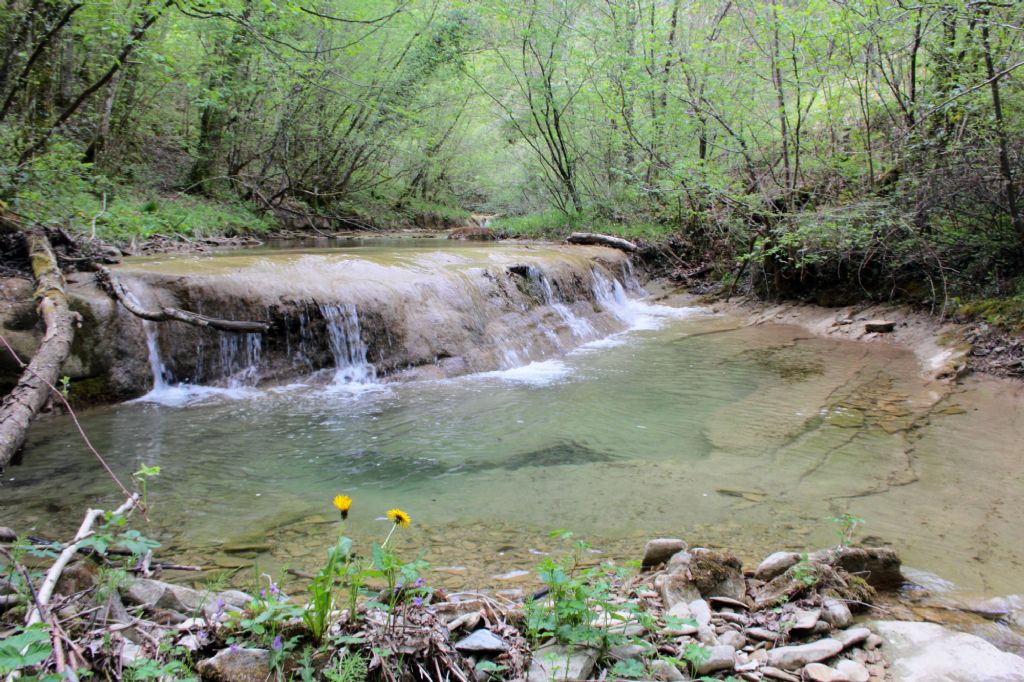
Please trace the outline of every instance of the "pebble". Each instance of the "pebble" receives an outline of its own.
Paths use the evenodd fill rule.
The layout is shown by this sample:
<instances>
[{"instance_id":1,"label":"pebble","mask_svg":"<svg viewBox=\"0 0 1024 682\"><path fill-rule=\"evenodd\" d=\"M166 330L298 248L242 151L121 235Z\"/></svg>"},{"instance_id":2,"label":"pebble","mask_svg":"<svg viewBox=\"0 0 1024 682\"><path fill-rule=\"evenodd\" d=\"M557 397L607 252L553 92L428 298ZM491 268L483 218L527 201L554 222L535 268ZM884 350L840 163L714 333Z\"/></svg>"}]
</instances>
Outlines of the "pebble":
<instances>
[{"instance_id":1,"label":"pebble","mask_svg":"<svg viewBox=\"0 0 1024 682\"><path fill-rule=\"evenodd\" d=\"M697 671L700 676L704 676L716 672L733 668L736 651L732 646L722 645L709 647L707 659L698 666Z\"/></svg>"},{"instance_id":2,"label":"pebble","mask_svg":"<svg viewBox=\"0 0 1024 682\"><path fill-rule=\"evenodd\" d=\"M802 676L805 682L848 682L847 678L836 670L826 665L819 663L811 663L804 668Z\"/></svg>"},{"instance_id":3,"label":"pebble","mask_svg":"<svg viewBox=\"0 0 1024 682\"><path fill-rule=\"evenodd\" d=\"M836 664L836 670L846 676L852 682L868 682L870 678L870 673L867 667L854 660L845 659Z\"/></svg>"},{"instance_id":4,"label":"pebble","mask_svg":"<svg viewBox=\"0 0 1024 682\"><path fill-rule=\"evenodd\" d=\"M768 661L771 666L787 670L796 670L810 663L817 662L831 657L841 652L844 646L838 639L827 638L805 644L792 646L777 647L768 652Z\"/></svg>"},{"instance_id":5,"label":"pebble","mask_svg":"<svg viewBox=\"0 0 1024 682\"><path fill-rule=\"evenodd\" d=\"M851 625L853 620L851 611L845 603L837 599L829 598L824 600L821 615L822 620L838 629L843 629Z\"/></svg>"},{"instance_id":6,"label":"pebble","mask_svg":"<svg viewBox=\"0 0 1024 682\"><path fill-rule=\"evenodd\" d=\"M867 627L856 627L838 631L833 634L832 638L840 642L844 649L864 641L873 634Z\"/></svg>"}]
</instances>

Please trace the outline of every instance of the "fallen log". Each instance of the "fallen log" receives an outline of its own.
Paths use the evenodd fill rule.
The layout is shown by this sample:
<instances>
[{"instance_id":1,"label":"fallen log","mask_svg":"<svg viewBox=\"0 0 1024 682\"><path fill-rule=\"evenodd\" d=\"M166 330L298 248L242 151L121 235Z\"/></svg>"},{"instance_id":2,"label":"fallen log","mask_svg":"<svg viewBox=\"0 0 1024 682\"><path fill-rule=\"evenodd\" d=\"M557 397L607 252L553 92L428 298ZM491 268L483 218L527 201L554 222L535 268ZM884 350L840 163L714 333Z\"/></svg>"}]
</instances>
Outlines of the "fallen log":
<instances>
[{"instance_id":1,"label":"fallen log","mask_svg":"<svg viewBox=\"0 0 1024 682\"><path fill-rule=\"evenodd\" d=\"M45 325L45 333L38 350L26 366L18 382L0 404L0 470L7 465L24 442L30 422L45 405L50 396L50 387L58 381L61 366L69 356L75 329L80 317L70 309L64 288L64 280L48 238L42 229L22 230L36 284L34 294L39 314ZM8 215L3 222L13 221Z\"/></svg>"},{"instance_id":2,"label":"fallen log","mask_svg":"<svg viewBox=\"0 0 1024 682\"><path fill-rule=\"evenodd\" d=\"M175 320L195 326L206 327L222 331L241 333L248 332L265 333L272 327L269 323L261 321L240 321L215 318L165 305L156 311L146 309L132 300L124 286L108 268L97 263L95 266L100 284L127 310L139 318L151 321L160 322Z\"/></svg>"},{"instance_id":3,"label":"fallen log","mask_svg":"<svg viewBox=\"0 0 1024 682\"><path fill-rule=\"evenodd\" d=\"M629 252L634 252L638 249L637 245L627 240L609 235L591 233L573 232L566 240L567 243L585 245L599 245L606 246Z\"/></svg>"}]
</instances>

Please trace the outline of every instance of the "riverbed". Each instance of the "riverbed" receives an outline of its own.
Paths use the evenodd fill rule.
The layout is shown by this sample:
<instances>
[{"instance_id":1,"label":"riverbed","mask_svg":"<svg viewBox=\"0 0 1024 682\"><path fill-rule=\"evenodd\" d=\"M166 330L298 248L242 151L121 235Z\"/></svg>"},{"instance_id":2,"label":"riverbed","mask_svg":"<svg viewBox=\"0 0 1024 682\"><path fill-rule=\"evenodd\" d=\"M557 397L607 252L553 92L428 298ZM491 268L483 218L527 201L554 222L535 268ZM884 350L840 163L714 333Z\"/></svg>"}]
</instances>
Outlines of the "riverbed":
<instances>
[{"instance_id":1,"label":"riverbed","mask_svg":"<svg viewBox=\"0 0 1024 682\"><path fill-rule=\"evenodd\" d=\"M149 483L150 523L141 529L164 544L160 554L227 574L248 585L259 572L313 571L340 528L330 499L343 492L355 500L346 530L363 547L387 534L386 511L398 506L414 520L394 540L406 558L422 557L437 569L432 581L453 588L518 586L544 554L565 551L565 542L549 536L562 528L591 543L594 559L634 560L646 539L666 534L695 544L739 548L749 562L777 549L810 550L837 543L835 518L847 512L863 519L856 539L895 547L907 565L938 577L958 592L989 595L1019 593L1024 532L1014 516L1024 499L1018 460L1024 393L1016 383L969 379L956 388L926 379L913 352L896 347L820 338L792 325L750 325L739 315L719 314L684 300L652 303L635 289L617 312L623 328L525 364L450 378L392 381L367 373L338 382L312 376L254 386L239 384L209 388L169 384L135 402L83 412L81 424L116 472L126 478L143 465L161 467L160 476ZM23 464L7 470L0 494L2 523L35 535L60 538L74 531L86 506L115 504L116 490L85 451L69 419L41 420L31 431Z\"/></svg>"}]
</instances>

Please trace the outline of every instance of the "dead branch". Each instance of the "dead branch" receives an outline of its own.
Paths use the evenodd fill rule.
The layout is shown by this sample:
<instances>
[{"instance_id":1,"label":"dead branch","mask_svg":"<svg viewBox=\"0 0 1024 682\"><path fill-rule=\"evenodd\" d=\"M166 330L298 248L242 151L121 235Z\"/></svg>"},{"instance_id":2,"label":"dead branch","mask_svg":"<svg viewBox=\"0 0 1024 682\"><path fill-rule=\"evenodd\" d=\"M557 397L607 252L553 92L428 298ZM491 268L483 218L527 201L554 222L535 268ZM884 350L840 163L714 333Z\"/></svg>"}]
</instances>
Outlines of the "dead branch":
<instances>
[{"instance_id":1,"label":"dead branch","mask_svg":"<svg viewBox=\"0 0 1024 682\"><path fill-rule=\"evenodd\" d=\"M635 252L638 247L633 243L627 240L613 236L594 233L589 233L573 232L566 240L567 243L573 244L606 246L628 252Z\"/></svg>"},{"instance_id":2,"label":"dead branch","mask_svg":"<svg viewBox=\"0 0 1024 682\"><path fill-rule=\"evenodd\" d=\"M124 286L107 267L96 263L99 282L124 308L134 315L142 319L159 322L174 320L200 327L206 327L223 331L240 333L245 332L266 333L272 325L262 321L239 321L214 318L168 306L162 307L159 311L147 310L131 300Z\"/></svg>"}]
</instances>

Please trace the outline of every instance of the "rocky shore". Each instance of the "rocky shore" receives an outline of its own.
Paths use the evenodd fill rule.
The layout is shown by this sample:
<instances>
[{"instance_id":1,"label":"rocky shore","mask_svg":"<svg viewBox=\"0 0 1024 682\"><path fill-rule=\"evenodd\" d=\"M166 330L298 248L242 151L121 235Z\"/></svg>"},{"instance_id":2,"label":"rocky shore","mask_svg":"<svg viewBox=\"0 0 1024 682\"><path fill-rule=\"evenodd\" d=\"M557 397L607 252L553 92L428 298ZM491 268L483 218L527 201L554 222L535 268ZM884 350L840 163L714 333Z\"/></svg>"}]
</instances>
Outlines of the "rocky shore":
<instances>
[{"instance_id":1,"label":"rocky shore","mask_svg":"<svg viewBox=\"0 0 1024 682\"><path fill-rule=\"evenodd\" d=\"M113 580L89 558L67 567L60 579L51 611L72 644L66 656L93 670L97 679L197 679L226 682L255 682L273 679L420 680L526 680L530 682L636 679L663 680L715 679L794 682L865 682L945 680L1024 680L1024 658L1001 651L981 638L928 623L886 619L885 601L906 585L899 558L892 549L840 546L808 554L776 552L746 570L732 552L688 546L680 539L660 538L646 543L638 571L563 563L540 568L546 587L522 601L484 592L410 592L421 596L362 601L354 615L340 605L330 613L328 631L316 641L301 614L311 608L300 596L287 597L270 578L257 595L233 590L200 590L137 576ZM16 625L17 600L3 600L4 638L24 637ZM52 655L19 672L41 674L68 665ZM0 592L14 594L10 577L0 582Z\"/></svg>"}]
</instances>

